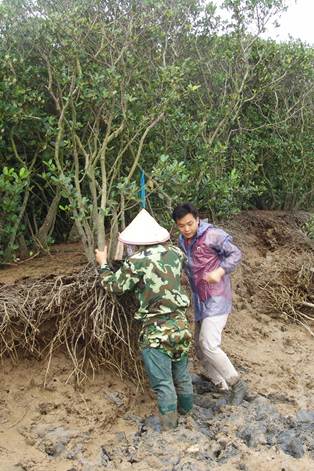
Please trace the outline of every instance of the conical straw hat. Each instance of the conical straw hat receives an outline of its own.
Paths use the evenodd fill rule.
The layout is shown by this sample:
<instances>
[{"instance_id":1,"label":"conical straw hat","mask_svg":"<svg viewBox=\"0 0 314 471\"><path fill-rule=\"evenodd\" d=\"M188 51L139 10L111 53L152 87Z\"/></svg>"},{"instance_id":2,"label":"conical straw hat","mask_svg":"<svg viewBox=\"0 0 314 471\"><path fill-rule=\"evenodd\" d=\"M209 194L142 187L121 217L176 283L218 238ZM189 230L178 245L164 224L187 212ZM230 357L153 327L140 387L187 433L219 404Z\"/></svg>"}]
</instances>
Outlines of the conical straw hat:
<instances>
[{"instance_id":1,"label":"conical straw hat","mask_svg":"<svg viewBox=\"0 0 314 471\"><path fill-rule=\"evenodd\" d=\"M119 236L119 241L120 241L126 244L135 245L150 245L164 242L169 240L170 236L169 232L165 228L161 227L153 217L143 208L139 213L133 220L125 229Z\"/></svg>"}]
</instances>

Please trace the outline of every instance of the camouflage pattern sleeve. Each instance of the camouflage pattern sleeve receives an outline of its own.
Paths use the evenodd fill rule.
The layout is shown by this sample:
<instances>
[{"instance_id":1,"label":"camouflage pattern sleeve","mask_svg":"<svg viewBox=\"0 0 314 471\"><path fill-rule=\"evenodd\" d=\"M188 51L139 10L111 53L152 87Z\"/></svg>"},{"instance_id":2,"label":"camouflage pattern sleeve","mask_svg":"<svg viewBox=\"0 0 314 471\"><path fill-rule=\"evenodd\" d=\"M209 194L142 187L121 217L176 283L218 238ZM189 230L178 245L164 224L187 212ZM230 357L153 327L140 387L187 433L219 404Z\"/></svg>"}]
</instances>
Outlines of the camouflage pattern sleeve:
<instances>
[{"instance_id":1,"label":"camouflage pattern sleeve","mask_svg":"<svg viewBox=\"0 0 314 471\"><path fill-rule=\"evenodd\" d=\"M187 266L188 262L188 259L185 253L179 247L175 247L176 250L181 260L182 264L182 269L185 270Z\"/></svg>"},{"instance_id":2,"label":"camouflage pattern sleeve","mask_svg":"<svg viewBox=\"0 0 314 471\"><path fill-rule=\"evenodd\" d=\"M108 265L106 265L100 269L101 285L105 288L111 292L118 294L122 294L126 291L133 290L139 282L141 277L136 271L136 270L132 263L127 259L122 266L117 272L113 272Z\"/></svg>"}]
</instances>

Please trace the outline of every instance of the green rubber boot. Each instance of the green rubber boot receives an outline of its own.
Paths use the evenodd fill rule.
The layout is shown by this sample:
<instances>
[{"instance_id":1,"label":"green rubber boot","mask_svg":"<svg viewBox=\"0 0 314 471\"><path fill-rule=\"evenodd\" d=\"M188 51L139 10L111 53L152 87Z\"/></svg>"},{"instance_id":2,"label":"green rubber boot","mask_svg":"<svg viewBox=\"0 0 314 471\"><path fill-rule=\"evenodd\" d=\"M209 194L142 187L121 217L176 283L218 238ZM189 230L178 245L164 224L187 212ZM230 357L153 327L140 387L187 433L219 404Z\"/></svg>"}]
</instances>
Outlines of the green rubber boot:
<instances>
[{"instance_id":1,"label":"green rubber boot","mask_svg":"<svg viewBox=\"0 0 314 471\"><path fill-rule=\"evenodd\" d=\"M175 429L178 425L178 419L177 412L168 412L164 414L161 414L160 417L160 423L161 431L166 431Z\"/></svg>"},{"instance_id":2,"label":"green rubber boot","mask_svg":"<svg viewBox=\"0 0 314 471\"><path fill-rule=\"evenodd\" d=\"M193 405L193 395L191 394L178 394L177 398L178 400L178 413L181 415L185 415L189 413L192 409Z\"/></svg>"}]
</instances>

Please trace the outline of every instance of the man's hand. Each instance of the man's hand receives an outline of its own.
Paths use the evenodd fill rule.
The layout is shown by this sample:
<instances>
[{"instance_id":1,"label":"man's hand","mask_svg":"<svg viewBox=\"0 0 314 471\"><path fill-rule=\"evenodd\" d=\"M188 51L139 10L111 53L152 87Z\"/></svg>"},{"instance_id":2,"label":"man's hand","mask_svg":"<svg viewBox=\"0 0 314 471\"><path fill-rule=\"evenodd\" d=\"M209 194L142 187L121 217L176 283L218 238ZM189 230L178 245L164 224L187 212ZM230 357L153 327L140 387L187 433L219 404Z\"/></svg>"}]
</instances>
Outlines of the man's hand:
<instances>
[{"instance_id":1,"label":"man's hand","mask_svg":"<svg viewBox=\"0 0 314 471\"><path fill-rule=\"evenodd\" d=\"M107 247L106 245L103 251L101 251L97 249L95 251L96 258L96 262L100 265L106 264L107 262Z\"/></svg>"},{"instance_id":2,"label":"man's hand","mask_svg":"<svg viewBox=\"0 0 314 471\"><path fill-rule=\"evenodd\" d=\"M219 267L218 268L208 273L206 273L204 279L209 283L219 283L224 275L225 274L225 270L223 268Z\"/></svg>"}]
</instances>

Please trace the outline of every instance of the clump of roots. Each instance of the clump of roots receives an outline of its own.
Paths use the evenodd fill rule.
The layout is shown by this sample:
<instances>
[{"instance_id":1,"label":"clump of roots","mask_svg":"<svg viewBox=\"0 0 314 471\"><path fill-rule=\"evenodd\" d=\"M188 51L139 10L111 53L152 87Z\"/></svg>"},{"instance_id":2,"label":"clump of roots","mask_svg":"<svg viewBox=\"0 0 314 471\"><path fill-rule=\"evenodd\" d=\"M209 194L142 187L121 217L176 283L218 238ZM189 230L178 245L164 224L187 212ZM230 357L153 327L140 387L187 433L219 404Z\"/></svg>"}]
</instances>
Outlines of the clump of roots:
<instances>
[{"instance_id":1,"label":"clump of roots","mask_svg":"<svg viewBox=\"0 0 314 471\"><path fill-rule=\"evenodd\" d=\"M48 362L47 373L54 352L61 349L67 352L73 364L68 380L74 376L78 383L82 382L89 374L93 373L100 367L108 368L121 377L127 377L138 384L142 382L143 374L137 351L138 324L132 319L136 306L135 301L130 295L118 298L108 293L100 287L94 267L87 266L80 272L72 275L48 276L40 279L21 282L15 285L0 285L0 358L9 355L16 360L20 354L33 356L39 359L47 358Z\"/></svg>"},{"instance_id":2,"label":"clump of roots","mask_svg":"<svg viewBox=\"0 0 314 471\"><path fill-rule=\"evenodd\" d=\"M278 261L274 255L270 260L265 260L264 264L261 266L257 275L257 284L260 289L260 293L267 308L274 315L283 317L287 320L300 324L304 327L314 336L313 330L314 318L314 254L310 252L305 252L301 254L295 251L288 251L287 249L286 253L281 252Z\"/></svg>"}]
</instances>

